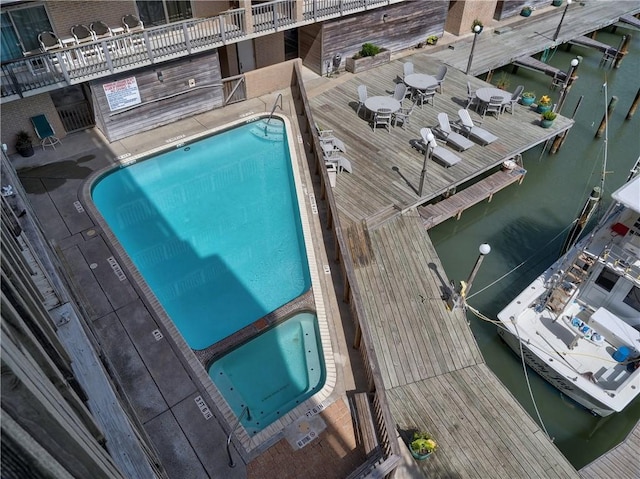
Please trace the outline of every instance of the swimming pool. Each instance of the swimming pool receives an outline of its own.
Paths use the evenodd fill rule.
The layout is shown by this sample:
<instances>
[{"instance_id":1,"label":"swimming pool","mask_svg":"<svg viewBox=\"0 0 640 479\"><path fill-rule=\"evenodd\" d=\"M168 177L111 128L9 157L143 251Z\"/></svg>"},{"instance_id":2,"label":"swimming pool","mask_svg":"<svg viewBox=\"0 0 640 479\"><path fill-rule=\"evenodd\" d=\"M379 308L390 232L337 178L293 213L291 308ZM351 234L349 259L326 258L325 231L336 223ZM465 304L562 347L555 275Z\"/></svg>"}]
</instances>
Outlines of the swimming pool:
<instances>
[{"instance_id":1,"label":"swimming pool","mask_svg":"<svg viewBox=\"0 0 640 479\"><path fill-rule=\"evenodd\" d=\"M94 183L91 193L94 204L190 347L196 350L204 349L252 323L303 294L311 286L307 256L292 171L292 164L283 122L275 117L266 127L264 119L258 119L195 142L186 144L107 174Z\"/></svg>"},{"instance_id":2,"label":"swimming pool","mask_svg":"<svg viewBox=\"0 0 640 479\"><path fill-rule=\"evenodd\" d=\"M208 370L209 375L237 417L242 417L241 422L248 434L255 434L320 390L324 384L326 375L317 319L314 313L302 312L269 329L240 347L228 353L213 363ZM249 409L249 415L242 414L245 408Z\"/></svg>"}]
</instances>

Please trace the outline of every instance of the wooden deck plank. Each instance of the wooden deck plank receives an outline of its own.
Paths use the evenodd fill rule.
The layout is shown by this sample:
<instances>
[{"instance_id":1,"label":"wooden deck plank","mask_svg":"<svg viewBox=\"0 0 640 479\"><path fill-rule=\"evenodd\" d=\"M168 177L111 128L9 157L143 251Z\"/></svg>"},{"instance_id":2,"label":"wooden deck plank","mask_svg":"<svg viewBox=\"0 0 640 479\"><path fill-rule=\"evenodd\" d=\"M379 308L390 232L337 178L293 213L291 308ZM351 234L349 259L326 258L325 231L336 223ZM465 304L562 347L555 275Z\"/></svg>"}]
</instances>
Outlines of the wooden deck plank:
<instances>
[{"instance_id":1,"label":"wooden deck plank","mask_svg":"<svg viewBox=\"0 0 640 479\"><path fill-rule=\"evenodd\" d=\"M604 477L640 477L640 461L638 461L638 452L640 449L640 420L628 435L623 442L599 458L582 468L579 472L581 477L588 479L598 479Z\"/></svg>"}]
</instances>

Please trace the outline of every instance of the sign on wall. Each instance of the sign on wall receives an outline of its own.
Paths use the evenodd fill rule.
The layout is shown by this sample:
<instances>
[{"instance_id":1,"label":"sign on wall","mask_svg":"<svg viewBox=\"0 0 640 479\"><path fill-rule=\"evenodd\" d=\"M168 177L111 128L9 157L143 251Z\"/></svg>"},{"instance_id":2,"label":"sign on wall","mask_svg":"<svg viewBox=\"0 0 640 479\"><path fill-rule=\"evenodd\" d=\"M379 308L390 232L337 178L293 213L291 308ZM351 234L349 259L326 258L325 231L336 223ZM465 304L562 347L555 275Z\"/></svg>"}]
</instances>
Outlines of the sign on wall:
<instances>
[{"instance_id":1,"label":"sign on wall","mask_svg":"<svg viewBox=\"0 0 640 479\"><path fill-rule=\"evenodd\" d=\"M135 76L104 84L103 86L109 106L111 112L113 111L141 103L140 95Z\"/></svg>"}]
</instances>

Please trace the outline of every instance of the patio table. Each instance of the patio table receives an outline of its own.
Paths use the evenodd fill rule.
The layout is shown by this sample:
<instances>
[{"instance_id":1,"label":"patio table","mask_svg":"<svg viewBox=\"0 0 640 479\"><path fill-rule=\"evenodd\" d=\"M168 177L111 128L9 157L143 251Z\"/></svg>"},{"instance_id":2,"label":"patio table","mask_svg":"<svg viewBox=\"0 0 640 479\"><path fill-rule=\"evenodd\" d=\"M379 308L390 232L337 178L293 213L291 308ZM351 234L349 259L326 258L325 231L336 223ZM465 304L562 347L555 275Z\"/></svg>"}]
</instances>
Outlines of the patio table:
<instances>
[{"instance_id":1,"label":"patio table","mask_svg":"<svg viewBox=\"0 0 640 479\"><path fill-rule=\"evenodd\" d=\"M393 98L388 96L375 96L367 98L364 104L366 108L374 113L381 109L387 109L394 113L400 110L401 106L401 103Z\"/></svg>"},{"instance_id":2,"label":"patio table","mask_svg":"<svg viewBox=\"0 0 640 479\"><path fill-rule=\"evenodd\" d=\"M437 79L431 75L416 73L405 76L404 83L411 88L423 91L431 87L435 87L438 83Z\"/></svg>"},{"instance_id":3,"label":"patio table","mask_svg":"<svg viewBox=\"0 0 640 479\"><path fill-rule=\"evenodd\" d=\"M512 94L510 92L496 88L490 87L485 87L481 88L478 88L475 93L477 98L482 102L488 103L492 96L498 96L502 98L502 103L504 104L510 101Z\"/></svg>"}]
</instances>

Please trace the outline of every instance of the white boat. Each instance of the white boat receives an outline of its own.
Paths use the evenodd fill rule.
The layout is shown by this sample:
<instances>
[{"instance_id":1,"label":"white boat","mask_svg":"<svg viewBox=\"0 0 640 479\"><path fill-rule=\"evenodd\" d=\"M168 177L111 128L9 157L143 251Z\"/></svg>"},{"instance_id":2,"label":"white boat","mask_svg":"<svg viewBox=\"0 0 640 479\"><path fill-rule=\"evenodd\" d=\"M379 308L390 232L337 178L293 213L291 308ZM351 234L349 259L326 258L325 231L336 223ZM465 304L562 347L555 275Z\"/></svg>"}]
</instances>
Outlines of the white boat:
<instances>
[{"instance_id":1,"label":"white boat","mask_svg":"<svg viewBox=\"0 0 640 479\"><path fill-rule=\"evenodd\" d=\"M523 356L527 364L556 388L597 415L603 416L622 411L640 392L640 175L632 175L628 182L612 194L613 202L595 229L542 274L498 314L500 335L517 354Z\"/></svg>"}]
</instances>

